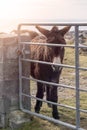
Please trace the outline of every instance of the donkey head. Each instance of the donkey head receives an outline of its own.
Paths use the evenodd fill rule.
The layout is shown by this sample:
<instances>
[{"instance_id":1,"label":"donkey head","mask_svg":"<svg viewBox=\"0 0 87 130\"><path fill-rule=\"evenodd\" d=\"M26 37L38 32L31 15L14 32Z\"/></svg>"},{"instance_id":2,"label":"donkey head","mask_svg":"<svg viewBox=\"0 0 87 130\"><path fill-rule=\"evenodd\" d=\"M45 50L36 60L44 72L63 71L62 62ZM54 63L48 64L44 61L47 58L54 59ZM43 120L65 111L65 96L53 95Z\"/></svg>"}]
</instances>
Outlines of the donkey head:
<instances>
[{"instance_id":1,"label":"donkey head","mask_svg":"<svg viewBox=\"0 0 87 130\"><path fill-rule=\"evenodd\" d=\"M47 43L58 44L66 44L66 42L64 38L64 35L69 31L70 27L71 26L64 27L63 29L59 30L57 26L53 26L51 30L48 30L38 26L35 27L40 31L40 32L46 36L47 40L46 41ZM61 46L51 46L51 47L53 51L53 57L52 62L55 63L61 64L63 60L64 54L64 47L60 45ZM54 71L59 69L60 68L62 67L54 66L53 67Z\"/></svg>"}]
</instances>

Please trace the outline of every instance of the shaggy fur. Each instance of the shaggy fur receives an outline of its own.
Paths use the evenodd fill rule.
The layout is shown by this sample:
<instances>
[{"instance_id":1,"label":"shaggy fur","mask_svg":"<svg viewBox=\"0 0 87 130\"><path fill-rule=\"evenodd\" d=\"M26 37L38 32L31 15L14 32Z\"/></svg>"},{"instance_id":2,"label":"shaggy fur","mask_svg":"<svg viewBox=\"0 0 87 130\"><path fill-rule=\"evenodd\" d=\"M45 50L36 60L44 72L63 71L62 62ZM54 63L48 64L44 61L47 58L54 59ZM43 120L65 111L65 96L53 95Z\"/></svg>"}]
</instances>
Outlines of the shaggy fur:
<instances>
[{"instance_id":1,"label":"shaggy fur","mask_svg":"<svg viewBox=\"0 0 87 130\"><path fill-rule=\"evenodd\" d=\"M32 42L37 42L44 43L44 46L38 45L32 45L30 46L31 52L31 59L36 60L48 62L52 62L52 64L55 57L59 57L61 59L61 63L63 63L64 53L64 47L54 47L45 45L46 41L47 43L56 44L66 44L64 37L65 33L70 29L70 27L66 27L60 30L55 26L50 30L48 30L38 26L35 27L43 34L42 36L38 36L33 39ZM31 63L31 76L32 76L37 79L50 82L59 83L59 80L62 69L60 66L52 65L43 64L39 63ZM46 92L46 98L49 102L50 101L57 103L58 98L57 93L57 86L53 85L49 85L37 82L37 92L36 97L42 99L44 95L45 90ZM57 107L56 105L52 105L52 114L55 119L59 119L59 115L58 112ZM35 112L39 113L40 109L42 105L42 102L38 100L36 102L35 108Z\"/></svg>"}]
</instances>

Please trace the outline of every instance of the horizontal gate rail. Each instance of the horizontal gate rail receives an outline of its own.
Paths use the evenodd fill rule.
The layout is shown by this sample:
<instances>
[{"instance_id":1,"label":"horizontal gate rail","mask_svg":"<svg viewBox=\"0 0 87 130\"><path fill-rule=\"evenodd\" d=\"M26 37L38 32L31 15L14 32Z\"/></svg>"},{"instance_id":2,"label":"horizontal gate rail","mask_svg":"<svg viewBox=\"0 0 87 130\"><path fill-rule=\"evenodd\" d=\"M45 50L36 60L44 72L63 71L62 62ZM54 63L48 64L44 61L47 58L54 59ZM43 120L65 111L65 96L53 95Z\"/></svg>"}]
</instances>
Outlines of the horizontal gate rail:
<instances>
[{"instance_id":1,"label":"horizontal gate rail","mask_svg":"<svg viewBox=\"0 0 87 130\"><path fill-rule=\"evenodd\" d=\"M23 58L19 59L22 61L26 61L31 62L44 64L51 65L60 66L66 68L76 69L75 68L75 66L67 65L63 64L59 64L48 62L35 60ZM87 68L83 67L78 67L79 70L85 70L83 71L87 70Z\"/></svg>"},{"instance_id":2,"label":"horizontal gate rail","mask_svg":"<svg viewBox=\"0 0 87 130\"><path fill-rule=\"evenodd\" d=\"M36 116L49 121L52 122L53 122L57 124L61 124L59 125L65 126L74 130L77 130L76 126L74 125L72 125L68 123L62 122L64 121L57 120L47 116L40 114L35 113L27 110L23 108L21 108L22 111L30 114L34 116ZM83 130L85 129L79 128L78 129L79 130Z\"/></svg>"},{"instance_id":3,"label":"horizontal gate rail","mask_svg":"<svg viewBox=\"0 0 87 130\"><path fill-rule=\"evenodd\" d=\"M44 64L51 65L61 66L62 67L75 69L75 66L66 65L62 64L58 64L49 62L41 61L36 60L28 59L21 58L22 61L27 61L31 62Z\"/></svg>"},{"instance_id":4,"label":"horizontal gate rail","mask_svg":"<svg viewBox=\"0 0 87 130\"><path fill-rule=\"evenodd\" d=\"M35 97L31 95L28 95L24 93L22 93L22 95L27 97L41 101L45 102L46 103L53 104L51 105L56 105L62 107L68 108L74 110L76 110L76 107L74 107L62 104L58 103L56 103L42 99ZM79 108L80 112L87 113L87 110L80 109Z\"/></svg>"},{"instance_id":5,"label":"horizontal gate rail","mask_svg":"<svg viewBox=\"0 0 87 130\"><path fill-rule=\"evenodd\" d=\"M30 114L53 122L70 128L76 130L85 130L82 128L80 128L80 112L82 112L87 113L87 110L80 109L80 91L85 92L87 92L87 90L85 89L81 89L79 86L79 70L87 71L87 67L80 67L79 64L79 48L87 48L87 46L85 45L79 45L79 39L78 41L79 33L79 26L87 26L87 23L22 23L24 24L19 24L18 29L18 34L19 50L20 50L22 51L23 55L27 54L26 50L25 49L25 45L34 45L51 46L60 46L65 47L74 48L75 52L75 64L74 66L70 65L62 64L56 64L48 62L35 60L19 56L19 81L20 87L19 92L20 102L20 106L21 110ZM75 32L75 44L73 45L52 44L48 43L43 43L45 44L40 43L26 42L22 42L21 40L21 36L20 31L22 26L37 26L35 25L48 26L74 26ZM40 80L29 77L23 76L22 73L22 62L26 62L33 63L31 62L43 64L52 65L60 66L65 68L74 69L75 71L75 85L74 87L69 85L69 86L67 85L54 83ZM37 98L31 95L31 94L29 95L22 92L22 80L25 79L26 79L30 81L30 80L38 82L45 84L53 85L61 87L68 89L72 89L75 90L76 94L76 106L74 107L67 105L55 103L50 101L45 101L47 100ZM76 111L76 125L74 125L58 120L56 120L50 117L40 114L38 114L36 113L23 108L22 101L22 96L23 96L38 100L48 103L56 105L62 107L68 108ZM23 45L23 49L21 50L21 45ZM29 51L28 53L30 53Z\"/></svg>"},{"instance_id":6,"label":"horizontal gate rail","mask_svg":"<svg viewBox=\"0 0 87 130\"><path fill-rule=\"evenodd\" d=\"M20 44L35 45L39 45L46 46L57 46L66 47L67 49L67 47L71 48L75 48L75 45L69 45L57 44L44 43L40 43L28 42L20 42ZM87 45L81 45L79 46L78 44L78 48L87 48Z\"/></svg>"},{"instance_id":7,"label":"horizontal gate rail","mask_svg":"<svg viewBox=\"0 0 87 130\"><path fill-rule=\"evenodd\" d=\"M22 26L34 26L38 25L43 26L87 26L87 23L81 23L83 22L79 23L70 23L66 22L68 23L25 23L19 24L18 29L19 30L20 30Z\"/></svg>"},{"instance_id":8,"label":"horizontal gate rail","mask_svg":"<svg viewBox=\"0 0 87 130\"><path fill-rule=\"evenodd\" d=\"M61 87L75 90L76 88L72 86L68 85L70 86L62 84L61 84L50 82L40 80L33 78L22 76L21 77L22 79L26 79L38 82L45 84L58 86ZM87 92L87 89L81 89L79 88L80 91ZM49 85L49 87L50 87L50 86Z\"/></svg>"}]
</instances>

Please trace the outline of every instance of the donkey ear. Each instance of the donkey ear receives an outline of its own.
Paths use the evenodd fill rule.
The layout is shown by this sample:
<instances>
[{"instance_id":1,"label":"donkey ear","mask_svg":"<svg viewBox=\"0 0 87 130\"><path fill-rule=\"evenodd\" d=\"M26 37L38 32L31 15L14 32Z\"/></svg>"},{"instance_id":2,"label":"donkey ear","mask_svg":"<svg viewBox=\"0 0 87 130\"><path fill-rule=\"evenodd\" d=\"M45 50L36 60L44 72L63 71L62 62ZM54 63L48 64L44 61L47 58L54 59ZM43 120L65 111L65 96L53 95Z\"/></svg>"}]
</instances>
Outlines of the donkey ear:
<instances>
[{"instance_id":1,"label":"donkey ear","mask_svg":"<svg viewBox=\"0 0 87 130\"><path fill-rule=\"evenodd\" d=\"M63 37L67 32L68 32L71 27L72 26L69 26L65 27L59 31Z\"/></svg>"},{"instance_id":2,"label":"donkey ear","mask_svg":"<svg viewBox=\"0 0 87 130\"><path fill-rule=\"evenodd\" d=\"M47 38L47 34L48 35L50 31L39 26L36 26L36 27L39 31L40 32L46 36Z\"/></svg>"}]
</instances>

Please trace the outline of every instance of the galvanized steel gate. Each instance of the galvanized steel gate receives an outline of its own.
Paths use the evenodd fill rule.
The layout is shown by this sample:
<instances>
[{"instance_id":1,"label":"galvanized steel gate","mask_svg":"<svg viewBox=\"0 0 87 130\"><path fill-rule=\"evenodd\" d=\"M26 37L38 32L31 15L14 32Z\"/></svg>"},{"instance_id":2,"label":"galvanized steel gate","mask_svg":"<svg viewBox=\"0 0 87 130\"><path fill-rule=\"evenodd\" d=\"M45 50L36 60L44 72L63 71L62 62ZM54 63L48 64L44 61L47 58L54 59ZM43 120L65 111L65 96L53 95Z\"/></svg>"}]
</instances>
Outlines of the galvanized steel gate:
<instances>
[{"instance_id":1,"label":"galvanized steel gate","mask_svg":"<svg viewBox=\"0 0 87 130\"><path fill-rule=\"evenodd\" d=\"M46 23L48 24L40 23L31 23L27 24L25 23L18 25L18 36L19 50L21 50L23 54L22 56L19 56L19 82L20 86L19 90L20 104L20 109L25 112L30 114L41 118L44 119L48 120L52 122L57 123L64 126L68 127L72 129L78 130L82 130L84 129L80 128L80 112L84 112L87 113L87 110L80 109L80 92L83 91L87 92L87 90L85 89L81 89L79 86L79 70L87 71L87 68L85 67L80 67L79 64L79 48L87 48L86 46L79 46L79 41L78 37L79 33L79 27L83 26L87 26L87 24L71 23L73 24L69 23L64 24L62 23ZM21 28L23 27L36 26L34 25L47 26L55 26L53 25L60 26L65 26L70 25L74 27L75 33L75 45L60 45L58 46L63 46L67 48L67 47L76 49L75 50L75 66L68 65L62 64L55 64L61 66L65 68L74 69L75 71L75 87L69 86L62 84L54 84L56 85L65 88L69 88L75 90L76 96L76 107L72 107L67 105L59 104L55 103L57 106L64 107L71 109L75 111L76 111L76 125L74 125L64 122L60 120L56 120L52 118L41 114L37 114L37 113L31 111L31 99L37 99L33 95L30 94L30 80L35 81L36 81L47 84L53 84L48 82L47 82L31 78L28 69L30 65L30 62L36 62L45 64L49 64L50 63L34 60L30 60L29 57L30 53L29 46L31 44L35 44L30 42L25 42L21 41ZM43 101L44 102L52 103L52 102L44 100L38 99L39 100ZM48 44L47 42L47 45L51 45L53 44ZM53 45L57 46L59 45L55 44ZM37 44L41 44L39 43L34 43ZM27 72L28 70L28 74L26 74ZM24 105L24 101L25 103L26 105ZM27 85L28 87L28 88L26 87ZM25 64L28 63L27 65ZM52 64L51 62L50 64ZM26 70L23 70L24 69Z\"/></svg>"}]
</instances>

